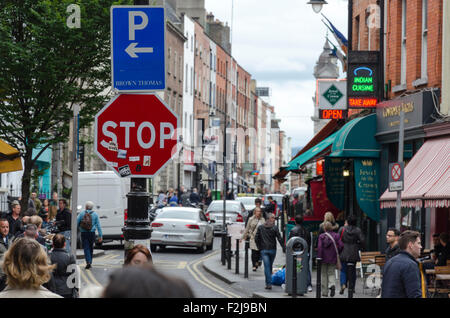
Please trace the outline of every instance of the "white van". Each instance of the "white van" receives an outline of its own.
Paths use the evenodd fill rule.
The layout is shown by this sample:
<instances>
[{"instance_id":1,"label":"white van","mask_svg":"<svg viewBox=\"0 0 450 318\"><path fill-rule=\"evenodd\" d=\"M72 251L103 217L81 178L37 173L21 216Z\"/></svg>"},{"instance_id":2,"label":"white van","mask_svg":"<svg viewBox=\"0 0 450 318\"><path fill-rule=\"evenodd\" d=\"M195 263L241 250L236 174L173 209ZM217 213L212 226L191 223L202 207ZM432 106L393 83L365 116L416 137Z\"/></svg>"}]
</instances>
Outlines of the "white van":
<instances>
[{"instance_id":1,"label":"white van","mask_svg":"<svg viewBox=\"0 0 450 318\"><path fill-rule=\"evenodd\" d=\"M124 225L125 214L127 209L127 199L126 195L130 192L130 178L122 178L118 176L112 171L89 171L78 173L78 197L77 212L79 213L84 210L86 201L92 201L94 204L94 210L99 215L100 223L102 229L104 241L123 240L123 234L122 229Z\"/></svg>"}]
</instances>

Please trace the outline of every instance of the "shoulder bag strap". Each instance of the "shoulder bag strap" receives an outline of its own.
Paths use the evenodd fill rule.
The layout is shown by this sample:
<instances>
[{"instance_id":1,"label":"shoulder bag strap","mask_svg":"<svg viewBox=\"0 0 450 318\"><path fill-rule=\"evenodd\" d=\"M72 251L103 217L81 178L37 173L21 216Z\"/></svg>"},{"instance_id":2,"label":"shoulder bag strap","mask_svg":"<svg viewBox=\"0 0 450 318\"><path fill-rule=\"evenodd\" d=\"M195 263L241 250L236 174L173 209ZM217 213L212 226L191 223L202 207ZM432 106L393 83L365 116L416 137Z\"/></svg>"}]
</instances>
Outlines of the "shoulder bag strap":
<instances>
[{"instance_id":1,"label":"shoulder bag strap","mask_svg":"<svg viewBox=\"0 0 450 318\"><path fill-rule=\"evenodd\" d=\"M339 255L336 243L333 237L327 232L325 232L326 235L332 239L333 245L334 245L337 257L339 258Z\"/></svg>"}]
</instances>

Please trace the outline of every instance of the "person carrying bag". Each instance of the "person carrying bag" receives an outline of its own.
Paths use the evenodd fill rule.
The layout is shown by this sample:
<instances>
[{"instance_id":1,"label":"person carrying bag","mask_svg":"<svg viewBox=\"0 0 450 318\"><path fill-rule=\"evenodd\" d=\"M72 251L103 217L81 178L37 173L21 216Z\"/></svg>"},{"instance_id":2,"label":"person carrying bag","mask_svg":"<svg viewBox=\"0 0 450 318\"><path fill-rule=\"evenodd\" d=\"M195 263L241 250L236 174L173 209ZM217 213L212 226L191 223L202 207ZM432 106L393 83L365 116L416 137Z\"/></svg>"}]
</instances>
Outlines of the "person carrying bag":
<instances>
[{"instance_id":1,"label":"person carrying bag","mask_svg":"<svg viewBox=\"0 0 450 318\"><path fill-rule=\"evenodd\" d=\"M333 231L333 225L327 221L323 223L325 232L321 234L318 239L318 253L317 257L322 259L321 272L321 279L322 283L321 288L323 297L328 297L328 288L330 291L330 297L334 297L335 293L336 285L335 271L337 267L340 268L341 266L339 255L339 251L342 251L343 245L339 238L339 235Z\"/></svg>"}]
</instances>

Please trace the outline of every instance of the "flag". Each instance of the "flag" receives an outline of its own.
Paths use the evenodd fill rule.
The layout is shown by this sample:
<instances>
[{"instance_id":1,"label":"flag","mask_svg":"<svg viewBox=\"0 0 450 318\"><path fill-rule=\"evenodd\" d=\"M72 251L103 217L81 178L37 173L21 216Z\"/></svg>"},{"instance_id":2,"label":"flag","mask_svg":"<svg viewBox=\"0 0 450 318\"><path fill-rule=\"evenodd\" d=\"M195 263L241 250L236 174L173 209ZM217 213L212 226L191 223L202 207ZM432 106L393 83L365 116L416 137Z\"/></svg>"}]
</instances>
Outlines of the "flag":
<instances>
[{"instance_id":1,"label":"flag","mask_svg":"<svg viewBox=\"0 0 450 318\"><path fill-rule=\"evenodd\" d=\"M336 39L339 45L344 53L347 54L348 50L348 41L343 34L334 27L334 26L326 16L322 14L323 17L327 20L331 27L330 30L332 32Z\"/></svg>"},{"instance_id":2,"label":"flag","mask_svg":"<svg viewBox=\"0 0 450 318\"><path fill-rule=\"evenodd\" d=\"M343 70L343 72L346 72L347 70L347 57L327 38L327 40L333 47L332 52L329 54L336 57L341 62Z\"/></svg>"}]
</instances>

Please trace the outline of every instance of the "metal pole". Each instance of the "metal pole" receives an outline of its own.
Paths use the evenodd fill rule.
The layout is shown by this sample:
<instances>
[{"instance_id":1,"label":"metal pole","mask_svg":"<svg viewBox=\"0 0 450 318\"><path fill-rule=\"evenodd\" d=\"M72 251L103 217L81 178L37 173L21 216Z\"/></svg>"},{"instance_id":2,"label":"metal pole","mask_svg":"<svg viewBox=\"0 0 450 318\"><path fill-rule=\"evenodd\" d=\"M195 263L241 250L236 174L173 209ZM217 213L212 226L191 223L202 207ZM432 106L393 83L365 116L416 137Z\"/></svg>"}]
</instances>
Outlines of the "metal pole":
<instances>
[{"instance_id":1,"label":"metal pole","mask_svg":"<svg viewBox=\"0 0 450 318\"><path fill-rule=\"evenodd\" d=\"M231 246L231 235L228 235L227 238L227 267L230 271L231 267L231 253L232 255Z\"/></svg>"},{"instance_id":2,"label":"metal pole","mask_svg":"<svg viewBox=\"0 0 450 318\"><path fill-rule=\"evenodd\" d=\"M236 266L235 273L238 274L239 274L239 239L236 239L236 264L235 268Z\"/></svg>"},{"instance_id":3,"label":"metal pole","mask_svg":"<svg viewBox=\"0 0 450 318\"><path fill-rule=\"evenodd\" d=\"M401 107L400 112L400 120L399 131L398 152L398 161L399 163L403 162L404 136L404 117L405 115L403 110ZM396 229L400 230L401 212L401 191L397 191L396 210Z\"/></svg>"},{"instance_id":4,"label":"metal pole","mask_svg":"<svg viewBox=\"0 0 450 318\"><path fill-rule=\"evenodd\" d=\"M79 105L74 103L73 110L73 157L72 180L72 187L71 218L71 236L70 253L76 257L77 237L77 216L78 194L78 172L79 160L78 155L79 133Z\"/></svg>"},{"instance_id":5,"label":"metal pole","mask_svg":"<svg viewBox=\"0 0 450 318\"><path fill-rule=\"evenodd\" d=\"M127 195L127 201L128 217L123 228L122 229L124 237L124 258L126 258L128 251L133 248L135 244L142 244L150 250L150 241L152 229L150 227L150 223L148 214L149 198L150 195L147 191L147 182L146 178L131 178L130 187L130 191ZM148 5L148 0L134 0L134 5Z\"/></svg>"},{"instance_id":6,"label":"metal pole","mask_svg":"<svg viewBox=\"0 0 450 318\"><path fill-rule=\"evenodd\" d=\"M321 260L322 262L321 258L316 258L317 268L317 272L316 289L316 298L321 298Z\"/></svg>"},{"instance_id":7,"label":"metal pole","mask_svg":"<svg viewBox=\"0 0 450 318\"><path fill-rule=\"evenodd\" d=\"M228 97L228 61L226 61L226 76L225 99L225 112L224 117L223 148L223 186L223 210L222 237L224 238L222 241L222 250L225 254L225 238L227 234L226 221L226 205L227 183L227 148L226 150L227 144L226 140L227 138L226 131L227 125Z\"/></svg>"},{"instance_id":8,"label":"metal pole","mask_svg":"<svg viewBox=\"0 0 450 318\"><path fill-rule=\"evenodd\" d=\"M244 262L245 266L244 273L244 278L248 278L248 268L249 270L248 261L248 255L249 245L249 241L246 240L245 243L245 258Z\"/></svg>"}]
</instances>

